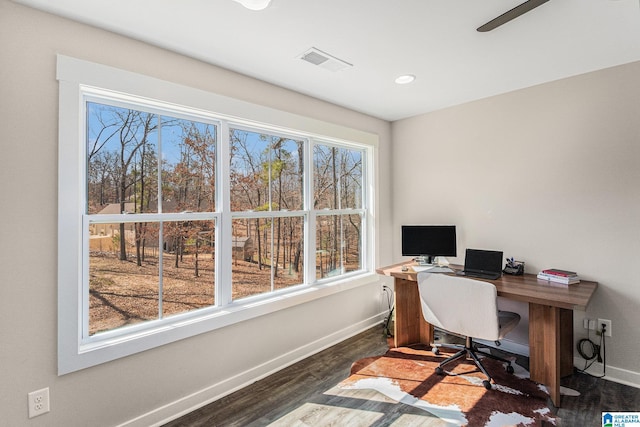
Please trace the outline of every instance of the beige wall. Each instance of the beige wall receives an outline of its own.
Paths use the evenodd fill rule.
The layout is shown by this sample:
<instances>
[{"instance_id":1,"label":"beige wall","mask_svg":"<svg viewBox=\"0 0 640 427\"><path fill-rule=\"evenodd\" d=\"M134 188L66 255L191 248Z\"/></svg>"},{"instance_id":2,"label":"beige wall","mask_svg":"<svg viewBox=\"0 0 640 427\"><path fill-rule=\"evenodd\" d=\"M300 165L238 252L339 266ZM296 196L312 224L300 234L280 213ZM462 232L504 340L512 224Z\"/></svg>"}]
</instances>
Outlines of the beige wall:
<instances>
[{"instance_id":1,"label":"beige wall","mask_svg":"<svg viewBox=\"0 0 640 427\"><path fill-rule=\"evenodd\" d=\"M63 376L57 377L57 219L58 83L56 79L56 53L135 72L378 135L380 139L377 200L388 201L390 188L390 127L389 123L301 95L129 39L40 12L4 0L0 0L0 160L0 195L2 199L2 220L0 224L0 266L2 280L0 290L0 424L11 426L110 426L132 421L130 425L148 425L230 390L237 382L279 367L291 358L305 355L338 341L364 327L381 312L380 286L377 282L266 316ZM391 209L388 203L379 203L377 262L390 263ZM51 393L51 413L27 420L27 393L48 386Z\"/></svg>"},{"instance_id":2,"label":"beige wall","mask_svg":"<svg viewBox=\"0 0 640 427\"><path fill-rule=\"evenodd\" d=\"M528 273L551 267L575 270L586 279L599 281L600 286L586 312L587 317L611 319L613 336L607 342L607 375L640 385L640 331L637 326L640 306L640 277L635 270L640 253L640 67L638 62L501 95L393 123L393 230L407 223L450 223L458 225L458 262L463 264L466 247L504 250L504 254L526 262ZM585 313L575 312L575 339L585 337L581 319ZM400 259L400 241L394 240L394 258ZM517 339L526 339L526 329Z\"/></svg>"}]
</instances>

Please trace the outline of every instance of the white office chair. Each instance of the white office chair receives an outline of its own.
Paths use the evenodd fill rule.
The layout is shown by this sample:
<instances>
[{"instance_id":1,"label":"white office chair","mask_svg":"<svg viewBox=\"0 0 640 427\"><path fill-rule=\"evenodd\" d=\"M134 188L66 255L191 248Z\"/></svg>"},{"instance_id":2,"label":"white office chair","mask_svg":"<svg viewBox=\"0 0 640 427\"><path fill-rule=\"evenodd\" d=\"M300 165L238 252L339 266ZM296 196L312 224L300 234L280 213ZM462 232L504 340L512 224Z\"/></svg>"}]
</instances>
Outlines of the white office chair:
<instances>
[{"instance_id":1,"label":"white office chair","mask_svg":"<svg viewBox=\"0 0 640 427\"><path fill-rule=\"evenodd\" d=\"M443 366L453 361L468 355L472 358L479 369L488 379L482 382L486 389L491 389L492 379L479 359L476 348L473 342L474 338L498 342L519 323L520 317L517 313L500 311L497 307L497 289L492 283L460 277L450 276L442 274L424 272L418 274L418 282L422 311L425 320L434 326L455 334L464 336L467 343L463 346L453 346L460 349L457 353L443 361L436 369L436 373L444 375ZM507 363L506 369L510 374L514 371L510 361L487 353L482 352L481 354ZM434 354L438 349L434 347Z\"/></svg>"}]
</instances>

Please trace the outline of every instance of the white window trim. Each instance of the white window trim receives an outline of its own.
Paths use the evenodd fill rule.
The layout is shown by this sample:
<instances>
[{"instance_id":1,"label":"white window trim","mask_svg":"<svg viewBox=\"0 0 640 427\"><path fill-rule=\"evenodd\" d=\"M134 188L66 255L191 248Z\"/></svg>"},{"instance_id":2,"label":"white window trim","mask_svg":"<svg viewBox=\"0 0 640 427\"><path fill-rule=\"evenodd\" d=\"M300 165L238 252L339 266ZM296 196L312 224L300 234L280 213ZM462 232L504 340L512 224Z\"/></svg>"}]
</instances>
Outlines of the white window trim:
<instances>
[{"instance_id":1,"label":"white window trim","mask_svg":"<svg viewBox=\"0 0 640 427\"><path fill-rule=\"evenodd\" d=\"M65 56L58 54L57 75L60 90L59 107L58 248L58 374L62 375L202 333L220 328L370 283L376 275L373 269L374 226L367 227L364 239L362 272L342 276L329 282L320 280L314 285L241 300L225 305L222 310L214 307L171 317L171 322L150 321L124 335L105 333L100 340L82 342L82 270L87 267L82 265L82 190L78 184L84 182L83 155L78 139L84 132L81 114L84 110L81 86L102 88L151 100L158 99L178 107L183 105L213 114L219 118L250 127L312 138L322 143L333 141L343 146L350 141L361 147L366 146L367 177L363 177L368 188L364 222L374 225L374 161L378 144L377 135L285 112L130 72ZM222 135L228 132L227 122L223 122L220 130ZM223 196L217 202L228 206L229 199ZM221 236L231 236L231 230L222 229ZM311 229L309 239L313 238L315 232ZM231 279L221 275L220 280ZM223 156L229 153L219 152Z\"/></svg>"}]
</instances>

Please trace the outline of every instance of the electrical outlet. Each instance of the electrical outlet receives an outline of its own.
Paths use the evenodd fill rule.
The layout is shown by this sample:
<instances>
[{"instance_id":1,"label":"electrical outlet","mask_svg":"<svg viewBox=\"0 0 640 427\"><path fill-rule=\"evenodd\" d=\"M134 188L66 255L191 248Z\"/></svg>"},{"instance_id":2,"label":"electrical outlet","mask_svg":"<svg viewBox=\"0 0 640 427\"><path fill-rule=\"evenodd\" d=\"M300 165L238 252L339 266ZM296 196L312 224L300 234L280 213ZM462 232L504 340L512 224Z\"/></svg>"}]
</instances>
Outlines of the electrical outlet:
<instances>
[{"instance_id":1,"label":"electrical outlet","mask_svg":"<svg viewBox=\"0 0 640 427\"><path fill-rule=\"evenodd\" d=\"M594 319L583 318L583 328L586 329L592 330L596 330L596 320Z\"/></svg>"},{"instance_id":2,"label":"electrical outlet","mask_svg":"<svg viewBox=\"0 0 640 427\"><path fill-rule=\"evenodd\" d=\"M605 327L605 336L611 337L612 335L612 324L611 320L605 319L598 319L598 326L597 330L600 331L602 330L602 326L604 323Z\"/></svg>"},{"instance_id":3,"label":"electrical outlet","mask_svg":"<svg viewBox=\"0 0 640 427\"><path fill-rule=\"evenodd\" d=\"M49 392L49 388L45 388L43 389L28 393L29 413L29 418L32 418L41 415L50 411Z\"/></svg>"}]
</instances>

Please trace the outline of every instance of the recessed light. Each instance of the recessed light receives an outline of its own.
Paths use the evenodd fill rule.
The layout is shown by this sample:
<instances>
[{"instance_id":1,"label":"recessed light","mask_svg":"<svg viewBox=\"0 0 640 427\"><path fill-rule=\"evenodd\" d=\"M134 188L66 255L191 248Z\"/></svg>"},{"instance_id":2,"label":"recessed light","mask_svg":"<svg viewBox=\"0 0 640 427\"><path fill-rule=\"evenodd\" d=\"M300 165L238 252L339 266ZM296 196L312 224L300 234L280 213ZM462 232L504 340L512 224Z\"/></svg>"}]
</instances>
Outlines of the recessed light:
<instances>
[{"instance_id":1,"label":"recessed light","mask_svg":"<svg viewBox=\"0 0 640 427\"><path fill-rule=\"evenodd\" d=\"M416 77L415 75L407 74L406 75L402 75L398 77L395 79L395 83L400 84L406 84L410 83L414 81Z\"/></svg>"}]
</instances>

